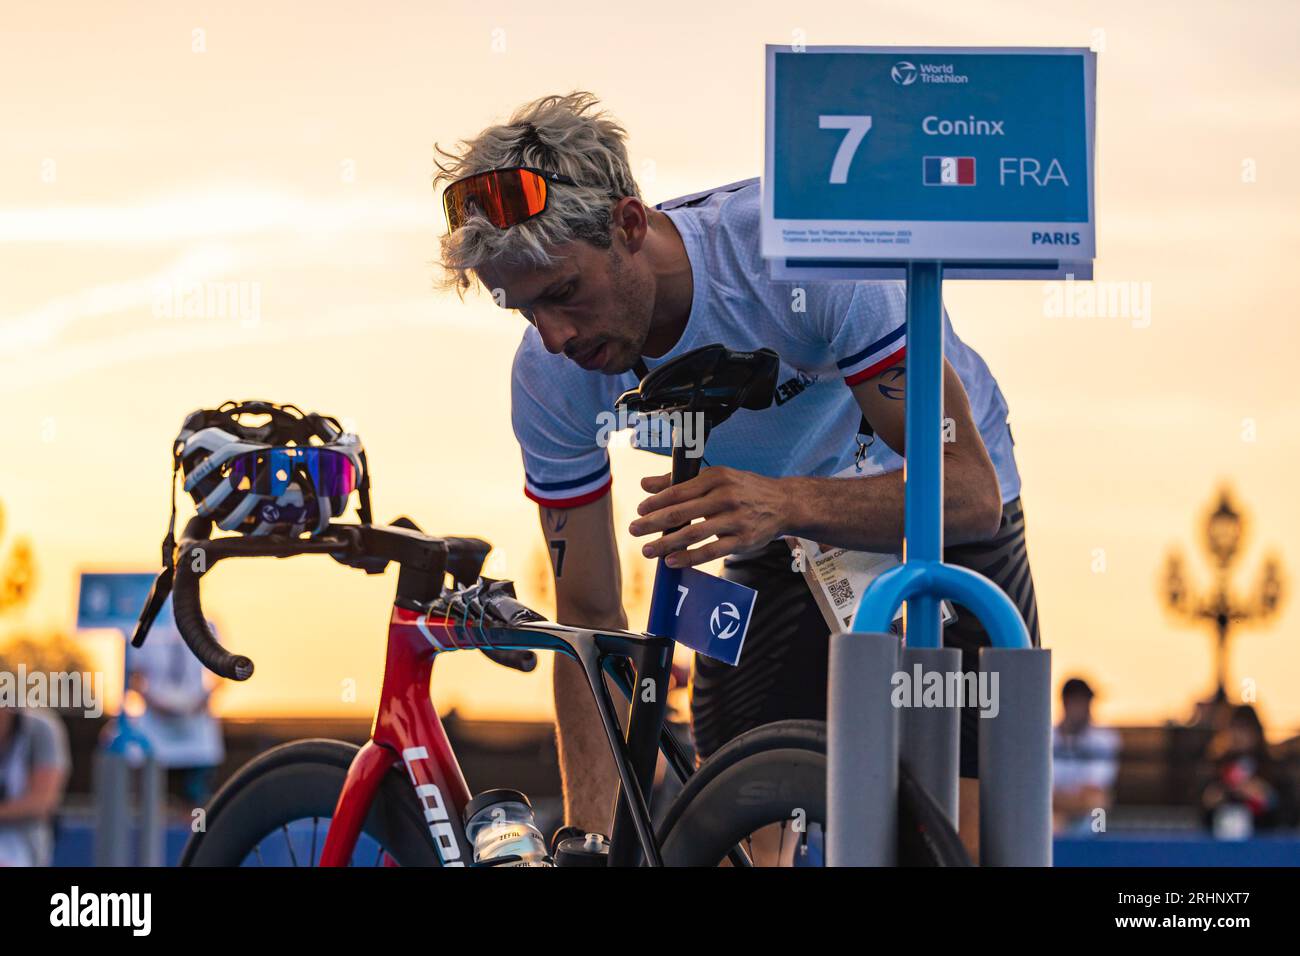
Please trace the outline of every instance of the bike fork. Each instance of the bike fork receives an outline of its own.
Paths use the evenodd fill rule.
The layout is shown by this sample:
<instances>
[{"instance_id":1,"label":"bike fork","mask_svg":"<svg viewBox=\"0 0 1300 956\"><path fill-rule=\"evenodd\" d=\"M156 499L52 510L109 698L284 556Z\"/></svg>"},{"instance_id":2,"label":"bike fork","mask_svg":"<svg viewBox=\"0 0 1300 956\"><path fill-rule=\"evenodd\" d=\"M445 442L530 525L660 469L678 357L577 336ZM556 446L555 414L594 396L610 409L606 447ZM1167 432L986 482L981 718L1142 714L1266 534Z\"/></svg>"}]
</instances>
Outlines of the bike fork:
<instances>
[{"instance_id":1,"label":"bike fork","mask_svg":"<svg viewBox=\"0 0 1300 956\"><path fill-rule=\"evenodd\" d=\"M321 867L346 867L350 860L370 806L385 775L396 759L393 752L368 740L362 747L350 766L326 835L320 862Z\"/></svg>"}]
</instances>

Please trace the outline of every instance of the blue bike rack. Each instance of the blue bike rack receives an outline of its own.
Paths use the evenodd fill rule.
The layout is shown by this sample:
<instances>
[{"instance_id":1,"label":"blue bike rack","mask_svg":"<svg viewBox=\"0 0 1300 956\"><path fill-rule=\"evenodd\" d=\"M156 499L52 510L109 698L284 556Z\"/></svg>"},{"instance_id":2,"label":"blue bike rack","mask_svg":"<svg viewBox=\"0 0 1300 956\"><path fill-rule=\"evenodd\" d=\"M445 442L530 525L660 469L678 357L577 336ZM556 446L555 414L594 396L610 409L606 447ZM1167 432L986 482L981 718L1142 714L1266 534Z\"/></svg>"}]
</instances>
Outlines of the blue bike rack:
<instances>
[{"instance_id":1,"label":"blue bike rack","mask_svg":"<svg viewBox=\"0 0 1300 956\"><path fill-rule=\"evenodd\" d=\"M1051 865L1050 755L1050 652L1033 648L1024 620L1010 598L991 581L967 569L943 563L943 364L942 262L913 261L906 264L907 311L905 562L878 577L863 595L851 633L832 635L828 719L828 859L831 865L892 865L895 861L898 767L900 759L956 825L957 818L959 709L952 707L904 710L880 704L890 698L893 674L919 664L924 670L960 670L960 653L942 648L941 599L951 599L979 617L994 645L981 653L981 672L997 675L999 704L997 716L980 722L980 861L986 865ZM904 650L889 632L890 621L905 601L908 607Z\"/></svg>"}]
</instances>

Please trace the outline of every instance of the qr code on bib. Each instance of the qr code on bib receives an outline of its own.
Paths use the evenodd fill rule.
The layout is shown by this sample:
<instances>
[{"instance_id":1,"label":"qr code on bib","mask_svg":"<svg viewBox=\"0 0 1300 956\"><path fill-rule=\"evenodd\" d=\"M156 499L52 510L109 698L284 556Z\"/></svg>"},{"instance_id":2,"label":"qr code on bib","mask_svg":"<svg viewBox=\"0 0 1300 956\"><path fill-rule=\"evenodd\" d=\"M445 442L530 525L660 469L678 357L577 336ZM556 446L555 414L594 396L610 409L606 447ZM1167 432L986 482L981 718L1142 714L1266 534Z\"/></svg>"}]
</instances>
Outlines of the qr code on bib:
<instances>
[{"instance_id":1,"label":"qr code on bib","mask_svg":"<svg viewBox=\"0 0 1300 956\"><path fill-rule=\"evenodd\" d=\"M848 579L838 579L829 584L829 594L834 604L837 608L841 607L852 601L854 596L852 587Z\"/></svg>"}]
</instances>

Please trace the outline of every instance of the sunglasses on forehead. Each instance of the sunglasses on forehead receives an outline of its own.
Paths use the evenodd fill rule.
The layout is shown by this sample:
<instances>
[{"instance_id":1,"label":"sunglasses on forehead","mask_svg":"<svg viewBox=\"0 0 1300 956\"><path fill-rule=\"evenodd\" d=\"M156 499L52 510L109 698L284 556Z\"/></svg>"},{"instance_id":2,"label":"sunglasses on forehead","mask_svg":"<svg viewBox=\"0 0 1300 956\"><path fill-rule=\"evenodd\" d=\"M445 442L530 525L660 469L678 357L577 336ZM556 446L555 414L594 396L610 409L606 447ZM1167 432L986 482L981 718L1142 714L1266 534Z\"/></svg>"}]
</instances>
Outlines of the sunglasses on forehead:
<instances>
[{"instance_id":1,"label":"sunglasses on forehead","mask_svg":"<svg viewBox=\"0 0 1300 956\"><path fill-rule=\"evenodd\" d=\"M453 232L462 226L472 215L482 215L499 229L505 229L537 216L547 208L550 182L577 187L577 182L561 174L531 167L518 166L485 171L455 181L444 189L443 203L449 231Z\"/></svg>"}]
</instances>

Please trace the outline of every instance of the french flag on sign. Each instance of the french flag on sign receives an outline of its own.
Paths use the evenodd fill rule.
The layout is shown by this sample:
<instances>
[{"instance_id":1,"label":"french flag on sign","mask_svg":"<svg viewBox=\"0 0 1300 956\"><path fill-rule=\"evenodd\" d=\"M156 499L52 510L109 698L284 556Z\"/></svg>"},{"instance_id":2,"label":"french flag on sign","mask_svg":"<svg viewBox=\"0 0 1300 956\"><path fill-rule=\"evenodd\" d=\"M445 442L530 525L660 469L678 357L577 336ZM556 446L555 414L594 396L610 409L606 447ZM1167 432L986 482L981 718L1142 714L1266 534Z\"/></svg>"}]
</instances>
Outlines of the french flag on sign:
<instances>
[{"instance_id":1,"label":"french flag on sign","mask_svg":"<svg viewBox=\"0 0 1300 956\"><path fill-rule=\"evenodd\" d=\"M924 157L923 185L950 186L975 185L975 157Z\"/></svg>"}]
</instances>

